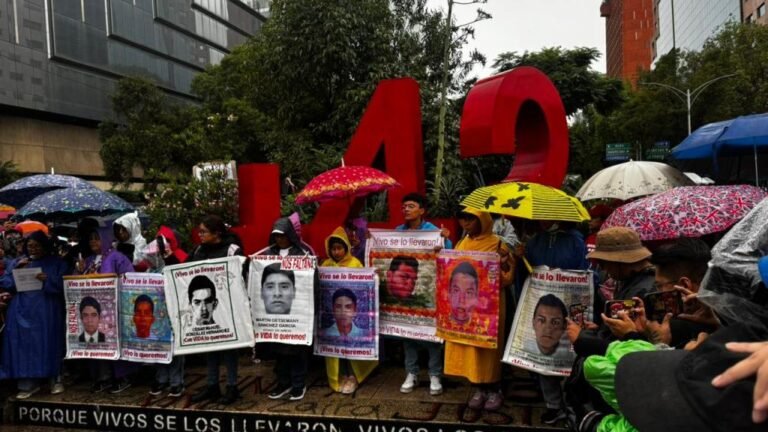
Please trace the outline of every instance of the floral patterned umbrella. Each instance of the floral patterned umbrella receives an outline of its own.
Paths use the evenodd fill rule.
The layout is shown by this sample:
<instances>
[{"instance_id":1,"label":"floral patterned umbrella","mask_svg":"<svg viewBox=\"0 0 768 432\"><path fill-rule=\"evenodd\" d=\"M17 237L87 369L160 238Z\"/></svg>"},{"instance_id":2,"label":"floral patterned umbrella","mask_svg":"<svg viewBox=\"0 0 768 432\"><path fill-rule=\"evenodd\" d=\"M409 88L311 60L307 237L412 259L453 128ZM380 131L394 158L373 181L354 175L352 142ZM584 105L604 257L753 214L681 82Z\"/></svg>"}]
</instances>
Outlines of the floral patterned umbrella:
<instances>
[{"instance_id":1,"label":"floral patterned umbrella","mask_svg":"<svg viewBox=\"0 0 768 432\"><path fill-rule=\"evenodd\" d=\"M606 168L598 172L588 179L575 196L583 201L595 199L603 199L610 198L623 200L663 192L678 186L693 186L694 182L678 170L671 166L663 163L646 161L631 161Z\"/></svg>"},{"instance_id":2,"label":"floral patterned umbrella","mask_svg":"<svg viewBox=\"0 0 768 432\"><path fill-rule=\"evenodd\" d=\"M41 174L24 177L3 187L0 191L0 203L6 204L17 208L21 207L36 197L50 191L65 188L96 188L88 182L77 177L65 175L51 174Z\"/></svg>"},{"instance_id":3,"label":"floral patterned umbrella","mask_svg":"<svg viewBox=\"0 0 768 432\"><path fill-rule=\"evenodd\" d=\"M766 192L759 188L747 185L730 185L726 186L700 186L680 187L655 195L637 200L616 209L606 220L601 229L619 226L635 229L643 241L671 239L682 237L699 237L703 235L724 231L732 226L748 213L755 205L768 196Z\"/></svg>"},{"instance_id":4,"label":"floral patterned umbrella","mask_svg":"<svg viewBox=\"0 0 768 432\"><path fill-rule=\"evenodd\" d=\"M113 194L93 187L86 188L68 188L51 191L38 196L17 211L16 218L40 219L49 219L107 215L113 213L134 211L134 206Z\"/></svg>"},{"instance_id":5,"label":"floral patterned umbrella","mask_svg":"<svg viewBox=\"0 0 768 432\"><path fill-rule=\"evenodd\" d=\"M322 173L311 180L296 198L296 204L302 204L310 202L321 202L339 199L349 199L362 196L401 186L395 179L383 172L367 166L343 166Z\"/></svg>"}]
</instances>

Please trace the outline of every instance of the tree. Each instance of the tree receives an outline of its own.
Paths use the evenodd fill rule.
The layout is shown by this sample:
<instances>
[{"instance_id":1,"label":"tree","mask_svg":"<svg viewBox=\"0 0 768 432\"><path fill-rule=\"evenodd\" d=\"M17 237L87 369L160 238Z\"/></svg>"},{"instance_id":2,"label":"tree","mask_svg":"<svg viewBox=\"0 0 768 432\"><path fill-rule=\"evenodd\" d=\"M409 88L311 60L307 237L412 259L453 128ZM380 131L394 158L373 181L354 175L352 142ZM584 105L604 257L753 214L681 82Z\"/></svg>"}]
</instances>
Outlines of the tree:
<instances>
[{"instance_id":1,"label":"tree","mask_svg":"<svg viewBox=\"0 0 768 432\"><path fill-rule=\"evenodd\" d=\"M16 180L20 177L20 173L18 171L16 162L11 161L3 161L0 165L0 188Z\"/></svg>"},{"instance_id":2,"label":"tree","mask_svg":"<svg viewBox=\"0 0 768 432\"><path fill-rule=\"evenodd\" d=\"M610 112L622 103L622 81L606 77L602 74L590 69L591 64L599 58L600 54L596 48L585 48L563 49L559 47L543 48L540 52L525 52L521 55L515 52L507 52L499 54L492 65L499 73L520 66L533 66L545 73L552 80L562 99L566 111L566 115L570 116L590 105L599 113L605 114Z\"/></svg>"},{"instance_id":3,"label":"tree","mask_svg":"<svg viewBox=\"0 0 768 432\"><path fill-rule=\"evenodd\" d=\"M112 97L113 107L117 116L116 120L102 122L99 127L102 146L100 152L107 177L117 181L128 181L133 178L135 167L143 170L144 181L153 186L165 174L186 172L196 163L216 156L226 158L231 152L228 148L221 146L213 146L206 138L205 130L206 125L195 107L171 102L168 97L149 80L141 77L131 77L120 80ZM216 121L212 117L207 122Z\"/></svg>"}]
</instances>

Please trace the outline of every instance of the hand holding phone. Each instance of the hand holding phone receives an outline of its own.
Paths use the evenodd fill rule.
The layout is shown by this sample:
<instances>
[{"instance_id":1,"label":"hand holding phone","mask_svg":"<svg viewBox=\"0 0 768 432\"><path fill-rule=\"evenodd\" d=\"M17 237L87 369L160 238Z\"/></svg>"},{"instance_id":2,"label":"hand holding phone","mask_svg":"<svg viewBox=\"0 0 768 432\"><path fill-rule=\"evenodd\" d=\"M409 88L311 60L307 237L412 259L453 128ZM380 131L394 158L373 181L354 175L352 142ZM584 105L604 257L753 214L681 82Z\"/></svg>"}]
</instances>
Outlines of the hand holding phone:
<instances>
[{"instance_id":1,"label":"hand holding phone","mask_svg":"<svg viewBox=\"0 0 768 432\"><path fill-rule=\"evenodd\" d=\"M645 294L644 301L646 312L646 317L650 320L662 322L667 314L672 314L673 317L677 316L683 312L683 302L681 293L677 290L673 291L656 292Z\"/></svg>"},{"instance_id":2,"label":"hand holding phone","mask_svg":"<svg viewBox=\"0 0 768 432\"><path fill-rule=\"evenodd\" d=\"M576 303L578 304L573 304L569 306L569 317L574 323L578 324L581 328L585 328L585 317L586 307L580 303Z\"/></svg>"},{"instance_id":3,"label":"hand holding phone","mask_svg":"<svg viewBox=\"0 0 768 432\"><path fill-rule=\"evenodd\" d=\"M637 305L637 302L633 299L628 300L613 300L606 302L604 312L607 317L615 319L619 319L619 312L624 310L630 318L630 319L634 319L635 316L634 309Z\"/></svg>"}]
</instances>

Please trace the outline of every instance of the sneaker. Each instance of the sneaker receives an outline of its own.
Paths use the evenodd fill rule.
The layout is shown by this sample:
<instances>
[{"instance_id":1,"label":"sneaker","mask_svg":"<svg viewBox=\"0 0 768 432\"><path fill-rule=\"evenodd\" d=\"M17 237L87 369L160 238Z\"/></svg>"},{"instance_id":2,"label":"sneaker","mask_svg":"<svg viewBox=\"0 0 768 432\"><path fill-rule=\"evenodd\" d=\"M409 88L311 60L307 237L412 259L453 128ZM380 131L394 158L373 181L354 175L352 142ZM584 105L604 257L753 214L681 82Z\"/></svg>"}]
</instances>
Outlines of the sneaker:
<instances>
[{"instance_id":1,"label":"sneaker","mask_svg":"<svg viewBox=\"0 0 768 432\"><path fill-rule=\"evenodd\" d=\"M540 419L541 423L548 424L553 424L557 422L566 418L565 412L560 409L556 409L548 408L542 415Z\"/></svg>"},{"instance_id":2,"label":"sneaker","mask_svg":"<svg viewBox=\"0 0 768 432\"><path fill-rule=\"evenodd\" d=\"M218 399L221 395L221 393L218 384L213 386L207 386L202 390L197 393L190 398L190 403L197 403L209 400Z\"/></svg>"},{"instance_id":3,"label":"sneaker","mask_svg":"<svg viewBox=\"0 0 768 432\"><path fill-rule=\"evenodd\" d=\"M438 376L430 376L430 383L429 394L433 396L434 396L442 394L443 390L440 377Z\"/></svg>"},{"instance_id":4,"label":"sneaker","mask_svg":"<svg viewBox=\"0 0 768 432\"><path fill-rule=\"evenodd\" d=\"M110 389L112 384L109 380L101 380L103 381L98 381L93 384L91 388L91 392L94 393L100 393Z\"/></svg>"},{"instance_id":5,"label":"sneaker","mask_svg":"<svg viewBox=\"0 0 768 432\"><path fill-rule=\"evenodd\" d=\"M165 389L166 389L167 385L166 383L162 383L155 381L152 385L150 389L149 394L155 396L162 394Z\"/></svg>"},{"instance_id":6,"label":"sneaker","mask_svg":"<svg viewBox=\"0 0 768 432\"><path fill-rule=\"evenodd\" d=\"M468 407L472 409L479 410L483 407L487 398L486 394L483 390L477 389L468 402Z\"/></svg>"},{"instance_id":7,"label":"sneaker","mask_svg":"<svg viewBox=\"0 0 768 432\"><path fill-rule=\"evenodd\" d=\"M402 385L401 384L400 391L403 393L411 393L418 383L418 378L416 374L408 373L406 378Z\"/></svg>"},{"instance_id":8,"label":"sneaker","mask_svg":"<svg viewBox=\"0 0 768 432\"><path fill-rule=\"evenodd\" d=\"M487 394L487 398L484 404L484 409L487 411L496 411L500 409L503 405L503 401L504 401L502 393L499 391L494 391Z\"/></svg>"},{"instance_id":9,"label":"sneaker","mask_svg":"<svg viewBox=\"0 0 768 432\"><path fill-rule=\"evenodd\" d=\"M304 397L306 393L306 386L305 386L301 388L292 388L290 391L290 395L289 400L291 401L295 401L302 400Z\"/></svg>"},{"instance_id":10,"label":"sneaker","mask_svg":"<svg viewBox=\"0 0 768 432\"><path fill-rule=\"evenodd\" d=\"M284 397L290 393L291 392L291 388L290 384L285 386L279 386L272 391L268 394L268 398L273 399L280 399Z\"/></svg>"},{"instance_id":11,"label":"sneaker","mask_svg":"<svg viewBox=\"0 0 768 432\"><path fill-rule=\"evenodd\" d=\"M240 396L239 391L236 385L227 385L225 394L218 400L219 404L225 405L229 405L235 402Z\"/></svg>"},{"instance_id":12,"label":"sneaker","mask_svg":"<svg viewBox=\"0 0 768 432\"><path fill-rule=\"evenodd\" d=\"M358 387L358 383L355 376L345 377L345 378L340 388L340 392L343 394L353 394Z\"/></svg>"},{"instance_id":13,"label":"sneaker","mask_svg":"<svg viewBox=\"0 0 768 432\"><path fill-rule=\"evenodd\" d=\"M56 383L55 382L51 388L51 394L54 395L63 393L65 389L63 384L59 382Z\"/></svg>"},{"instance_id":14,"label":"sneaker","mask_svg":"<svg viewBox=\"0 0 768 432\"><path fill-rule=\"evenodd\" d=\"M40 390L40 387L35 387L35 388L25 391L21 391L16 395L16 399L21 400L27 399L36 393Z\"/></svg>"},{"instance_id":15,"label":"sneaker","mask_svg":"<svg viewBox=\"0 0 768 432\"><path fill-rule=\"evenodd\" d=\"M131 382L124 378L113 381L109 391L110 394L118 394L131 387Z\"/></svg>"},{"instance_id":16,"label":"sneaker","mask_svg":"<svg viewBox=\"0 0 768 432\"><path fill-rule=\"evenodd\" d=\"M168 396L171 397L179 397L183 394L185 389L183 385L170 386Z\"/></svg>"}]
</instances>

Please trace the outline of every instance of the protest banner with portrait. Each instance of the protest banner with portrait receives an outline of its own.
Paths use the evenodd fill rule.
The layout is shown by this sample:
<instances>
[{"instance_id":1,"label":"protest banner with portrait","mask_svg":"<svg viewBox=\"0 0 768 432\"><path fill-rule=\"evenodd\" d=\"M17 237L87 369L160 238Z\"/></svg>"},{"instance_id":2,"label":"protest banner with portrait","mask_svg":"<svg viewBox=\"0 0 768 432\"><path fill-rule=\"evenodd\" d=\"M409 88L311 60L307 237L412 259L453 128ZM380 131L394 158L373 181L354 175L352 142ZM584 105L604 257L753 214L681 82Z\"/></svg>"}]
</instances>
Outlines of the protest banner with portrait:
<instances>
[{"instance_id":1,"label":"protest banner with portrait","mask_svg":"<svg viewBox=\"0 0 768 432\"><path fill-rule=\"evenodd\" d=\"M249 302L242 275L243 257L233 256L165 267L163 271L165 282L165 293L168 310L174 334L174 355L182 355L225 350L252 346L254 341Z\"/></svg>"},{"instance_id":2,"label":"protest banner with portrait","mask_svg":"<svg viewBox=\"0 0 768 432\"><path fill-rule=\"evenodd\" d=\"M551 269L545 266L540 266L534 268L524 285L502 361L540 374L554 376L569 376L575 355L566 333L567 317L576 322L584 323L584 317L591 317L593 309L593 275L591 271L574 271Z\"/></svg>"},{"instance_id":3,"label":"protest banner with portrait","mask_svg":"<svg viewBox=\"0 0 768 432\"><path fill-rule=\"evenodd\" d=\"M259 255L251 257L248 290L251 300L251 313L256 342L271 342L294 345L311 345L313 340L314 312L314 295L315 273L317 269L317 259L313 256L286 256Z\"/></svg>"},{"instance_id":4,"label":"protest banner with portrait","mask_svg":"<svg viewBox=\"0 0 768 432\"><path fill-rule=\"evenodd\" d=\"M118 278L116 274L91 274L79 276L64 276L64 289L67 317L66 343L67 347L66 359L94 359L115 360L119 358L120 339L118 327Z\"/></svg>"},{"instance_id":5,"label":"protest banner with portrait","mask_svg":"<svg viewBox=\"0 0 768 432\"><path fill-rule=\"evenodd\" d=\"M486 348L494 348L498 347L500 300L499 296L500 276L500 259L498 253L490 252L443 250L437 255L437 336L452 342Z\"/></svg>"},{"instance_id":6,"label":"protest banner with portrait","mask_svg":"<svg viewBox=\"0 0 768 432\"><path fill-rule=\"evenodd\" d=\"M145 273L124 273L119 281L120 319L120 359L145 363L160 363L167 364L172 361L173 343L173 334L165 297L165 280L163 274Z\"/></svg>"},{"instance_id":7,"label":"protest banner with portrait","mask_svg":"<svg viewBox=\"0 0 768 432\"><path fill-rule=\"evenodd\" d=\"M370 229L371 238L366 242L366 266L375 268L379 279L379 334L436 342L442 341L436 335L436 256L435 247L443 246L443 240L438 230L392 230Z\"/></svg>"},{"instance_id":8,"label":"protest banner with portrait","mask_svg":"<svg viewBox=\"0 0 768 432\"><path fill-rule=\"evenodd\" d=\"M373 268L351 268L319 267L320 288L318 295L316 318L316 335L314 349L315 355L360 360L378 360L378 279Z\"/></svg>"}]
</instances>

